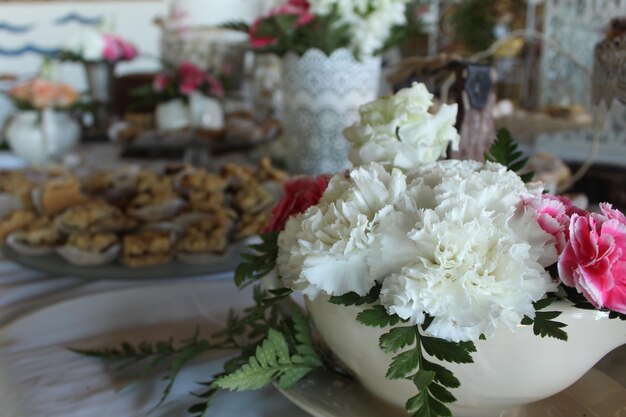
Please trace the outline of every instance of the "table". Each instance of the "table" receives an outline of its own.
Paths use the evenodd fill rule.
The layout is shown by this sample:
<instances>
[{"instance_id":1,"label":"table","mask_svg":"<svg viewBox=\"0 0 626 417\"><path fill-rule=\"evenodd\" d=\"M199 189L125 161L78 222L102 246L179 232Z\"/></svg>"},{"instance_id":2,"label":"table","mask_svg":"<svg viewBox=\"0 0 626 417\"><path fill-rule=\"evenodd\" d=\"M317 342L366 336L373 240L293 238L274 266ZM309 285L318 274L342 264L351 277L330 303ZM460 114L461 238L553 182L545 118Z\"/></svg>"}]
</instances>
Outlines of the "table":
<instances>
[{"instance_id":1,"label":"table","mask_svg":"<svg viewBox=\"0 0 626 417\"><path fill-rule=\"evenodd\" d=\"M0 400L2 417L136 417L145 416L155 405L164 386L157 376L119 390L122 382L112 377L114 373L99 361L78 356L66 350L66 346L89 347L114 347L121 341L160 340L170 335L178 337L189 336L199 319L205 324L222 320L229 306L250 305L250 291L238 292L232 283L231 272L199 278L136 282L110 281L91 282L69 277L48 277L0 259ZM220 395L211 415L222 417L303 417L307 414L293 406L272 387L258 392ZM214 356L193 363L182 373L169 401L150 415L158 417L185 416L184 409L194 402L187 392L197 388L196 381L208 380L220 367ZM626 387L626 346L611 354L597 366ZM73 336L84 323L94 323L80 331L80 340Z\"/></svg>"},{"instance_id":2,"label":"table","mask_svg":"<svg viewBox=\"0 0 626 417\"><path fill-rule=\"evenodd\" d=\"M216 322L222 323L224 317L213 317L217 311L224 316L230 305L249 305L252 296L247 292L239 293L232 283L232 272L197 278L137 282L103 281L91 282L69 277L47 277L39 273L26 270L5 260L0 260L0 398L1 417L90 417L132 417L145 416L155 406L165 385L159 381L161 374L119 392L120 384L102 362L73 354L65 347L89 344L90 348L116 346L121 341L160 340L172 335L179 339L191 335L198 321L209 327ZM260 392L221 395L215 405L215 415L257 417L268 415L302 417L307 416L271 387ZM219 370L220 361L210 356L186 368L172 393L171 400L150 415L159 416L185 415L184 410L195 400L187 394L190 390L199 388L194 382L208 379ZM89 317L100 318L87 328L83 325ZM197 314L192 320L185 315L191 311ZM96 302L105 297L110 305ZM66 310L69 304L76 310ZM74 340L77 333L82 338Z\"/></svg>"}]
</instances>

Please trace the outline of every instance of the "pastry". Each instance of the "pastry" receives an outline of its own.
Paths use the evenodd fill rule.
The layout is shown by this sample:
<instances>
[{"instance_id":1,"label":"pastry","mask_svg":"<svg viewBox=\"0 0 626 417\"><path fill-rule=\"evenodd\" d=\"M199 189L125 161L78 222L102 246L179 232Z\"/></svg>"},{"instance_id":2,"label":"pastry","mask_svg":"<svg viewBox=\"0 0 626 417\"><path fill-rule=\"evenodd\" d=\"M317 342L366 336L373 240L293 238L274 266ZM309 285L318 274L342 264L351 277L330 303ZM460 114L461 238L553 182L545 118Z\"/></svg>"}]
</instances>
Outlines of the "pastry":
<instances>
[{"instance_id":1,"label":"pastry","mask_svg":"<svg viewBox=\"0 0 626 417\"><path fill-rule=\"evenodd\" d=\"M264 210L273 205L275 201L273 196L259 184L251 181L234 194L231 205L237 212L254 214Z\"/></svg>"},{"instance_id":2,"label":"pastry","mask_svg":"<svg viewBox=\"0 0 626 417\"><path fill-rule=\"evenodd\" d=\"M172 254L172 242L169 233L160 231L150 230L135 234L127 235L123 237L123 260L125 264L131 267L142 267L166 263L170 261Z\"/></svg>"},{"instance_id":3,"label":"pastry","mask_svg":"<svg viewBox=\"0 0 626 417\"><path fill-rule=\"evenodd\" d=\"M246 165L237 164L233 163L228 163L223 165L220 172L221 176L228 181L228 187L231 191L235 191L239 189L246 184L250 182L256 182L254 170L250 167Z\"/></svg>"},{"instance_id":4,"label":"pastry","mask_svg":"<svg viewBox=\"0 0 626 417\"><path fill-rule=\"evenodd\" d=\"M274 181L276 182L283 183L287 179L287 175L284 171L277 169L273 167L270 159L266 157L260 160L256 175L256 179L260 182Z\"/></svg>"},{"instance_id":5,"label":"pastry","mask_svg":"<svg viewBox=\"0 0 626 417\"><path fill-rule=\"evenodd\" d=\"M28 208L32 207L32 192L36 187L36 183L28 177L24 171L16 170L0 171L0 193L4 194L5 193L16 197L16 202L19 204L20 208Z\"/></svg>"},{"instance_id":6,"label":"pastry","mask_svg":"<svg viewBox=\"0 0 626 417\"><path fill-rule=\"evenodd\" d=\"M56 221L59 228L67 233L92 233L115 232L121 232L131 230L137 226L137 222L123 214L121 210L103 201L94 201L76 206L69 209L57 217Z\"/></svg>"},{"instance_id":7,"label":"pastry","mask_svg":"<svg viewBox=\"0 0 626 417\"><path fill-rule=\"evenodd\" d=\"M266 210L256 213L245 213L238 218L235 233L234 240L240 240L259 235L267 223L271 212L270 210Z\"/></svg>"},{"instance_id":8,"label":"pastry","mask_svg":"<svg viewBox=\"0 0 626 417\"><path fill-rule=\"evenodd\" d=\"M228 183L221 177L201 169L196 170L188 171L182 174L178 182L179 187L184 190L200 190L208 192L223 193Z\"/></svg>"},{"instance_id":9,"label":"pastry","mask_svg":"<svg viewBox=\"0 0 626 417\"><path fill-rule=\"evenodd\" d=\"M31 256L37 256L46 255L53 252L55 247L62 243L64 236L57 230L50 216L44 216L36 219L26 225L19 230L12 233L7 237L6 242L11 248L22 255Z\"/></svg>"},{"instance_id":10,"label":"pastry","mask_svg":"<svg viewBox=\"0 0 626 417\"><path fill-rule=\"evenodd\" d=\"M69 208L83 203L87 201L87 197L81 192L81 187L79 182L76 178L70 177L51 180L45 183L42 189L35 190L36 195L33 199L35 204L41 213L55 215Z\"/></svg>"},{"instance_id":11,"label":"pastry","mask_svg":"<svg viewBox=\"0 0 626 417\"><path fill-rule=\"evenodd\" d=\"M225 253L228 246L229 234L232 228L233 221L233 217L227 210L217 210L211 214L188 225L184 237L178 242L177 247L178 251L191 254L206 253L214 253L221 254Z\"/></svg>"},{"instance_id":12,"label":"pastry","mask_svg":"<svg viewBox=\"0 0 626 417\"><path fill-rule=\"evenodd\" d=\"M93 266L102 265L111 262L117 258L121 249L119 242L119 238L113 233L97 233L95 234L81 233L69 235L65 245L61 247L57 248L56 252L70 263L83 266Z\"/></svg>"},{"instance_id":13,"label":"pastry","mask_svg":"<svg viewBox=\"0 0 626 417\"><path fill-rule=\"evenodd\" d=\"M35 212L28 210L21 209L23 210L17 210L10 213L0 222L0 238L3 242L7 237L8 235L18 230L22 229L35 220L37 216Z\"/></svg>"}]
</instances>

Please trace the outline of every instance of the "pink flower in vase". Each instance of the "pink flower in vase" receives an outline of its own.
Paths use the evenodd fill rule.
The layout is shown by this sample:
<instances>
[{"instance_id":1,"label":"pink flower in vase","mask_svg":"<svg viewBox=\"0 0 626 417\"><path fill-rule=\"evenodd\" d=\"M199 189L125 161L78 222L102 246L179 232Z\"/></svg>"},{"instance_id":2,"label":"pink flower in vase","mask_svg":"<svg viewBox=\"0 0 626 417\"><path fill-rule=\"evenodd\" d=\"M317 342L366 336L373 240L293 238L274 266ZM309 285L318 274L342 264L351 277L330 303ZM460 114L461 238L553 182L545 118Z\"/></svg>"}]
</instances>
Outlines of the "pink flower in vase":
<instances>
[{"instance_id":1,"label":"pink flower in vase","mask_svg":"<svg viewBox=\"0 0 626 417\"><path fill-rule=\"evenodd\" d=\"M203 83L205 75L203 71L199 68L193 64L185 61L180 64L179 69L180 82L179 91L182 94L187 96L198 90Z\"/></svg>"},{"instance_id":2,"label":"pink flower in vase","mask_svg":"<svg viewBox=\"0 0 626 417\"><path fill-rule=\"evenodd\" d=\"M599 308L607 308L626 315L626 220L623 214L616 210L611 209L610 205L603 205L601 215L590 214L583 216L576 214L572 216L569 230L570 238L558 262L558 267L560 278L565 285L576 288L580 292L595 306Z\"/></svg>"},{"instance_id":3,"label":"pink flower in vase","mask_svg":"<svg viewBox=\"0 0 626 417\"><path fill-rule=\"evenodd\" d=\"M136 47L132 44L120 38L118 38L119 44L122 51L122 59L127 60L131 60L135 59L138 55L138 51Z\"/></svg>"},{"instance_id":4,"label":"pink flower in vase","mask_svg":"<svg viewBox=\"0 0 626 417\"><path fill-rule=\"evenodd\" d=\"M122 50L119 45L115 36L110 34L103 34L104 43L105 45L102 54L103 58L107 61L114 62L120 60L123 54Z\"/></svg>"},{"instance_id":5,"label":"pink flower in vase","mask_svg":"<svg viewBox=\"0 0 626 417\"><path fill-rule=\"evenodd\" d=\"M295 29L309 24L313 22L315 18L315 16L309 12L310 4L305 0L291 0L286 4L278 6L270 11L269 16L279 16L283 15L292 16L297 16L297 19L294 25Z\"/></svg>"}]
</instances>

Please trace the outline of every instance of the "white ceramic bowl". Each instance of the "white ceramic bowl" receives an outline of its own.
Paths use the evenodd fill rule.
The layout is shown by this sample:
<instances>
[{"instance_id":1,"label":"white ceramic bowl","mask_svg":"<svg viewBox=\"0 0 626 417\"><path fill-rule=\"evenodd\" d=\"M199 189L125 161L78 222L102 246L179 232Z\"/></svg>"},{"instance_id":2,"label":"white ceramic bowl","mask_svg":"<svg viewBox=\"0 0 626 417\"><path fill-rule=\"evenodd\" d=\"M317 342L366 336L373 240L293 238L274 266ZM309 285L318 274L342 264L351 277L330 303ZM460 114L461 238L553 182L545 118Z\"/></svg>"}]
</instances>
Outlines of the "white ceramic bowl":
<instances>
[{"instance_id":1,"label":"white ceramic bowl","mask_svg":"<svg viewBox=\"0 0 626 417\"><path fill-rule=\"evenodd\" d=\"M541 400L562 391L580 378L599 360L613 349L626 343L626 322L617 319L609 320L606 313L575 308L562 301L553 305L546 310L559 310L564 312L557 320L567 323L566 329L569 338L567 342L533 335L531 326L519 326L515 333L506 328L499 328L494 337L476 343L477 351L473 354L474 364L444 364L461 382L461 387L451 391L458 401L449 405L454 417L497 417L504 409ZM385 353L378 348L378 338L389 330L363 326L356 322L356 316L364 307L345 307L329 303L327 297L319 296L313 301L307 300L307 306L317 329L328 346L370 392L390 403L403 408L407 400L416 394L416 388L411 381L392 381L384 378L393 355Z\"/></svg>"}]
</instances>

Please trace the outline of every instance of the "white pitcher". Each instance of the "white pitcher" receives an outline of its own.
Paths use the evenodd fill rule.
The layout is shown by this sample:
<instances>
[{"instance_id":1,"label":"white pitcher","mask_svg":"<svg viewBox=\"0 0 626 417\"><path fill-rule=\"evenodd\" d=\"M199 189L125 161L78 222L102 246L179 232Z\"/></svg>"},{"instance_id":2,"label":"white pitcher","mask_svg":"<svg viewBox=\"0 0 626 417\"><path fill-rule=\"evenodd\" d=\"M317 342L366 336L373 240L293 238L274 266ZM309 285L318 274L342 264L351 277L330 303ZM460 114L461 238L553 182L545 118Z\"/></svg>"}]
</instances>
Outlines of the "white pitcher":
<instances>
[{"instance_id":1,"label":"white pitcher","mask_svg":"<svg viewBox=\"0 0 626 417\"><path fill-rule=\"evenodd\" d=\"M78 143L80 136L80 125L66 113L48 109L42 111L22 111L13 116L8 123L6 134L7 141L13 152L31 164L43 164L60 159L68 151Z\"/></svg>"}]
</instances>

